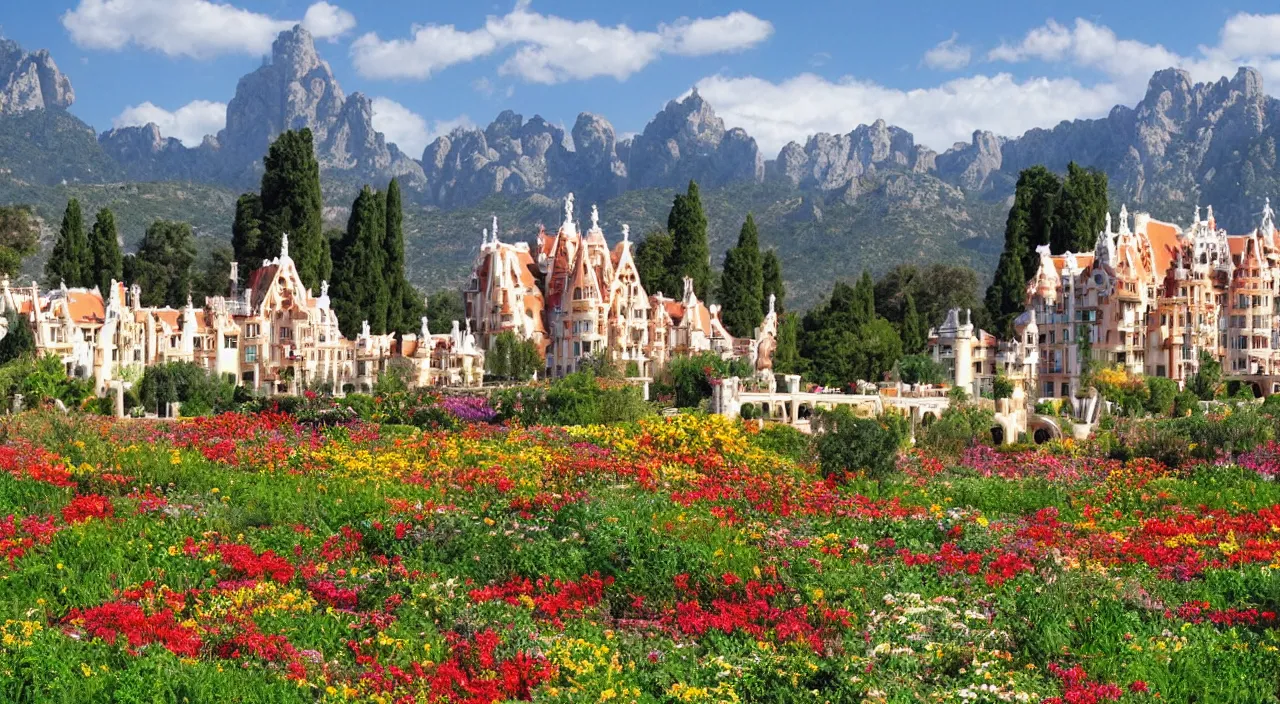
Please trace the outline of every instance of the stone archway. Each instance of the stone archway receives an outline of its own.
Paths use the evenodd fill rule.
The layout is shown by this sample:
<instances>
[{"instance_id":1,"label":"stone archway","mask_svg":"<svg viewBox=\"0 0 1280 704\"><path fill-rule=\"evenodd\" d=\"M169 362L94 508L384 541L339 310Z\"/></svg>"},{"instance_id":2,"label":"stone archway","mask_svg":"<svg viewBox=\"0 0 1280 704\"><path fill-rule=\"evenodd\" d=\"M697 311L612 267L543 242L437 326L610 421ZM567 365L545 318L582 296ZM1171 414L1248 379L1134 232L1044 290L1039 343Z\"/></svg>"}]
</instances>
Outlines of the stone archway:
<instances>
[{"instance_id":1,"label":"stone archway","mask_svg":"<svg viewBox=\"0 0 1280 704\"><path fill-rule=\"evenodd\" d=\"M1033 416L1030 421L1028 430L1034 443L1038 445L1046 443L1063 437L1063 433L1057 422L1054 419L1043 416Z\"/></svg>"}]
</instances>

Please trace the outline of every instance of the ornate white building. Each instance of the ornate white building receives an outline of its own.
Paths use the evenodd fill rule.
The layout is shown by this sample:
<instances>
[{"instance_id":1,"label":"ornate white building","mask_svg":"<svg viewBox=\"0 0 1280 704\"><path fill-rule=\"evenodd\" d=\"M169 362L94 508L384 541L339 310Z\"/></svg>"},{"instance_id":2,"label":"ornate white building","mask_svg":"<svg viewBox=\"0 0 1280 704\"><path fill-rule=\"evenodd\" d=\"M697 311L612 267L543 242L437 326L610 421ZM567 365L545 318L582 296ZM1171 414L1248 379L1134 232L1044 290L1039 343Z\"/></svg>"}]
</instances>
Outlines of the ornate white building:
<instances>
[{"instance_id":1,"label":"ornate white building","mask_svg":"<svg viewBox=\"0 0 1280 704\"><path fill-rule=\"evenodd\" d=\"M598 211L592 206L590 228L583 235L574 219L574 200L571 193L565 200L563 223L553 235L540 230L534 245L499 242L495 218L492 234L486 229L478 258L464 293L467 318L476 321L477 340L482 348L489 348L498 334L510 330L522 339L533 340L544 355L547 374L559 377L576 371L585 359L605 356L622 364L633 377L652 377L672 356L712 350L726 357L736 354L735 341L720 322L718 305L707 306L696 297L691 280L686 279L680 300L645 291L635 264L628 226L623 225L621 240L610 248L600 227Z\"/></svg>"},{"instance_id":2,"label":"ornate white building","mask_svg":"<svg viewBox=\"0 0 1280 704\"><path fill-rule=\"evenodd\" d=\"M370 335L367 322L356 340L345 339L329 302L327 281L317 298L302 284L284 236L281 254L251 273L244 290L237 289L237 264L233 263L226 296L209 297L199 309L190 300L180 309L142 306L140 289L113 282L105 297L97 290L60 288L43 294L34 282L29 288L13 288L7 279L0 283L0 316L13 311L33 329L37 353L60 357L69 375L93 379L98 393L103 393L113 381L138 378L146 366L173 361L193 362L248 389L267 394L294 394L316 386L339 392L368 391L393 359L402 358L414 366L411 376L423 385L477 385L483 381L484 355L469 330L463 334L455 321L453 335L429 335L424 319L420 335Z\"/></svg>"}]
</instances>

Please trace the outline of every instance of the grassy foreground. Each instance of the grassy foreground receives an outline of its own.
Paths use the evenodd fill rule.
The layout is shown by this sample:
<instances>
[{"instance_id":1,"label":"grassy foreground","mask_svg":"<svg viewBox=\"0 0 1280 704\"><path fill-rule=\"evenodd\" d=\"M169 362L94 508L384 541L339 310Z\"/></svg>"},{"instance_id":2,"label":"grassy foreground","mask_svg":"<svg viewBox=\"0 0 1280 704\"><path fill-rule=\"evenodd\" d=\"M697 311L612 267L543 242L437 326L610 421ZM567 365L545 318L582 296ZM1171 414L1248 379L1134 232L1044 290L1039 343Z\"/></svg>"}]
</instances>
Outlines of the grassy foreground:
<instances>
[{"instance_id":1,"label":"grassy foreground","mask_svg":"<svg viewBox=\"0 0 1280 704\"><path fill-rule=\"evenodd\" d=\"M459 432L428 432L358 423L318 429L281 414L229 415L167 424L33 413L10 419L0 431L0 700L16 702L495 702L1275 702L1280 681L1280 495L1265 448L1244 467L1206 464L1175 472L1151 460L1111 461L1087 446L1063 445L1011 455L980 447L946 462L914 450L900 458L898 474L884 482L823 480L782 432L757 433L718 417L684 416L609 427L529 428L472 425Z\"/></svg>"}]
</instances>

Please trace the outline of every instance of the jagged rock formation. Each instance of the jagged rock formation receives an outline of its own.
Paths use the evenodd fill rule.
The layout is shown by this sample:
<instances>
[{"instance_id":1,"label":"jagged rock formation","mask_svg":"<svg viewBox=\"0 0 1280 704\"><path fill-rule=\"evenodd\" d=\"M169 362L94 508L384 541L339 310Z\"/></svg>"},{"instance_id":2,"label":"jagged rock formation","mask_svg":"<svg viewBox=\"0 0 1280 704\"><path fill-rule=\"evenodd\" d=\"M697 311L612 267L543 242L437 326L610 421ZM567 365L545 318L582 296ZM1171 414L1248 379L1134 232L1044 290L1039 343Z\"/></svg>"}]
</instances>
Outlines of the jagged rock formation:
<instances>
[{"instance_id":1,"label":"jagged rock formation","mask_svg":"<svg viewBox=\"0 0 1280 704\"><path fill-rule=\"evenodd\" d=\"M1154 209L1212 203L1219 214L1218 222L1233 231L1249 230L1265 196L1277 193L1276 143L1280 136L1280 100L1265 95L1260 74L1250 68L1240 68L1233 77L1196 85L1187 72L1169 68L1152 75L1145 97L1133 108L1118 105L1103 119L1067 121L1051 129L1034 129L1018 138L1000 142L998 153L994 148L995 137L975 138L973 144L958 146L938 158L939 174L969 190L993 189L999 192L1007 190L1019 170L1038 163L1060 171L1070 160L1107 171L1114 191Z\"/></svg>"},{"instance_id":2,"label":"jagged rock formation","mask_svg":"<svg viewBox=\"0 0 1280 704\"><path fill-rule=\"evenodd\" d=\"M915 144L911 133L878 120L871 125L862 125L845 135L818 134L811 136L803 147L794 141L784 146L776 160L768 163L767 172L770 178L784 180L796 187L827 192L843 191L847 199L855 199L863 187L859 180L887 171L907 171L925 173L934 170L935 153L926 147Z\"/></svg>"},{"instance_id":3,"label":"jagged rock formation","mask_svg":"<svg viewBox=\"0 0 1280 704\"><path fill-rule=\"evenodd\" d=\"M738 181L760 182L764 176L764 165L755 141L741 128L725 131L723 120L717 116L711 106L695 90L682 101L672 101L648 123L643 132L632 140L628 149L629 187L634 188L661 187L678 187L693 178L706 186L715 186Z\"/></svg>"},{"instance_id":4,"label":"jagged rock formation","mask_svg":"<svg viewBox=\"0 0 1280 704\"><path fill-rule=\"evenodd\" d=\"M74 101L74 92L68 78L61 73L48 51L41 49L27 54L15 41L0 39L0 115L15 114L31 110L69 107Z\"/></svg>"},{"instance_id":5,"label":"jagged rock formation","mask_svg":"<svg viewBox=\"0 0 1280 704\"><path fill-rule=\"evenodd\" d=\"M372 128L372 102L360 92L346 97L327 63L318 56L311 34L299 25L280 34L273 44L272 57L256 70L240 79L233 99L228 103L226 126L216 137L207 137L201 146L190 150L174 140L162 138L154 125L119 128L105 133L99 138L106 151L123 163L128 173L139 179L200 178L239 185L252 184L261 172L263 156L274 138L287 129L311 128L319 163L328 174L380 181L398 176L411 186L422 186L424 179L420 165L385 141L384 136Z\"/></svg>"}]
</instances>

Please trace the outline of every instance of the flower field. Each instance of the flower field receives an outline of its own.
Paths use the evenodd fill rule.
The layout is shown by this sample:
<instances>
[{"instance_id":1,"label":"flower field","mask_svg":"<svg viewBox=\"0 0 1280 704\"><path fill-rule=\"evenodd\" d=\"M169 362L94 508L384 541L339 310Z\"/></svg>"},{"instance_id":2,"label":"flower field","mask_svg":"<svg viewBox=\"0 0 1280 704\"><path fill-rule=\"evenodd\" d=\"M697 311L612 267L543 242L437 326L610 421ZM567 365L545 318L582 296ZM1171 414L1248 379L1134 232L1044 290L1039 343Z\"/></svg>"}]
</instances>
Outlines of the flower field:
<instances>
[{"instance_id":1,"label":"flower field","mask_svg":"<svg viewBox=\"0 0 1280 704\"><path fill-rule=\"evenodd\" d=\"M485 424L484 409L466 407L454 414L477 422L457 431L424 431L355 421L320 427L280 413L234 414L169 423L33 413L11 418L0 430L0 700L8 702L779 702L1276 702L1280 684L1280 498L1273 445L1232 464L1199 465L1174 471L1150 459L1114 460L1087 444L1009 453L978 447L951 461L908 450L890 480L824 481L813 464L778 452L780 437L714 416L684 415L609 426L529 428Z\"/></svg>"}]
</instances>

